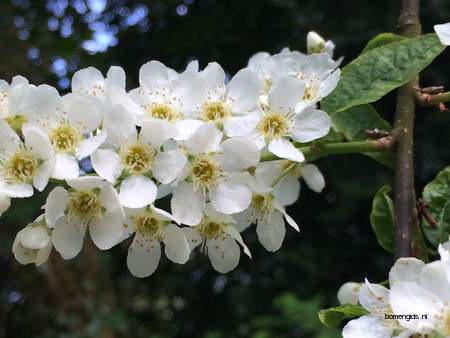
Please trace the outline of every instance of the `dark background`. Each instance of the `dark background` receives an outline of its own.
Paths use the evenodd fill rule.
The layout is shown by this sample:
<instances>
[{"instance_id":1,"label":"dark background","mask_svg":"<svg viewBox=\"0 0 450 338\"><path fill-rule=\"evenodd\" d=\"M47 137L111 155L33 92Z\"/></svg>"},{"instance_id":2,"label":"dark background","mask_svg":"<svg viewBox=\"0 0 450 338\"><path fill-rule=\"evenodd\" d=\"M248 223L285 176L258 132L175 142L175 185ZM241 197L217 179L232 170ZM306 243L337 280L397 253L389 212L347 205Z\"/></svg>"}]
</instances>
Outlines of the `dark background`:
<instances>
[{"instance_id":1,"label":"dark background","mask_svg":"<svg viewBox=\"0 0 450 338\"><path fill-rule=\"evenodd\" d=\"M336 290L347 280L361 281L365 276L376 283L385 280L393 258L378 246L368 221L372 196L381 185L392 183L392 171L358 154L323 159L317 162L327 179L327 188L320 194L311 193L304 184L299 202L288 210L301 226L300 235L289 229L282 249L273 255L264 251L251 230L243 235L253 254L253 260L242 257L238 269L224 276L213 271L206 257L198 254L184 266L170 264L163 258L157 272L148 279L135 279L126 270L127 242L107 252L98 252L87 239L82 254L72 261L63 261L55 252L45 267L19 266L12 257L11 248L15 233L38 215L46 193L29 200L15 201L11 209L0 221L0 337L28 338L79 337L205 337L209 338L238 337L266 338L303 337L331 338L340 336L340 332L322 327L317 319L317 311L322 307L336 305ZM9 81L13 75L22 74L35 84L46 83L56 86L63 92L67 91L74 70L94 65L104 72L112 65L121 65L127 72L129 89L137 85L139 66L152 58L178 70L183 69L189 60L197 59L203 67L210 61L218 61L230 75L245 66L249 57L259 51L277 52L283 47L304 51L307 31L314 30L337 43L336 56L345 56L344 64L356 57L370 38L381 32L394 31L400 1L384 0L373 1L215 0L156 1L56 0L43 1L19 0L1 0L0 5L0 77ZM449 135L450 115L432 108L418 111L416 135L416 181L419 194L424 185L450 162ZM450 2L446 0L427 0L421 5L424 32L432 32L434 24L450 21ZM450 54L447 50L422 75L422 85L445 85L450 88ZM396 95L391 94L376 105L384 117L391 121Z\"/></svg>"}]
</instances>

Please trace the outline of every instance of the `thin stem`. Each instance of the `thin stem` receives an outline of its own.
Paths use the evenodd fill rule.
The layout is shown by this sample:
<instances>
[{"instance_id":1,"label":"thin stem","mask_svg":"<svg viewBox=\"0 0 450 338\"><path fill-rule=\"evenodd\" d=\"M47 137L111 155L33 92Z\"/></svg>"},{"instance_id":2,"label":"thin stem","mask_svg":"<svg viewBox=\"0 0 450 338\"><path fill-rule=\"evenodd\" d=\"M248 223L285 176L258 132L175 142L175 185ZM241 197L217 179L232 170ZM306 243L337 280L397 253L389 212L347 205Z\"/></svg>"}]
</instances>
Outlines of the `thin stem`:
<instances>
[{"instance_id":1,"label":"thin stem","mask_svg":"<svg viewBox=\"0 0 450 338\"><path fill-rule=\"evenodd\" d=\"M387 152L393 148L395 141L395 137L391 135L377 140L358 141L318 144L314 144L310 146L302 147L298 147L305 157L306 161L313 161L329 155L339 154L362 153ZM261 156L261 161L271 161L279 159L278 157L269 153Z\"/></svg>"},{"instance_id":2,"label":"thin stem","mask_svg":"<svg viewBox=\"0 0 450 338\"><path fill-rule=\"evenodd\" d=\"M395 121L395 127L398 131L397 148L397 158L395 180L395 203L396 245L395 254L396 258L403 257L407 257L411 255L411 228L416 225L417 214L415 206L414 173L413 150L413 136L415 109L415 88L418 88L418 77L403 86L398 91ZM421 35L421 27L419 19L419 14L420 0L402 0L402 4L400 16L398 20L398 30L400 35L411 38Z\"/></svg>"},{"instance_id":3,"label":"thin stem","mask_svg":"<svg viewBox=\"0 0 450 338\"><path fill-rule=\"evenodd\" d=\"M292 171L297 167L298 163L299 162L292 162L277 178L273 181L271 186L274 187L285 177Z\"/></svg>"},{"instance_id":4,"label":"thin stem","mask_svg":"<svg viewBox=\"0 0 450 338\"><path fill-rule=\"evenodd\" d=\"M423 106L434 106L438 105L442 103L450 102L450 90L449 92L445 92L434 95L426 94L422 94L418 95L417 100L418 98L418 103Z\"/></svg>"}]
</instances>

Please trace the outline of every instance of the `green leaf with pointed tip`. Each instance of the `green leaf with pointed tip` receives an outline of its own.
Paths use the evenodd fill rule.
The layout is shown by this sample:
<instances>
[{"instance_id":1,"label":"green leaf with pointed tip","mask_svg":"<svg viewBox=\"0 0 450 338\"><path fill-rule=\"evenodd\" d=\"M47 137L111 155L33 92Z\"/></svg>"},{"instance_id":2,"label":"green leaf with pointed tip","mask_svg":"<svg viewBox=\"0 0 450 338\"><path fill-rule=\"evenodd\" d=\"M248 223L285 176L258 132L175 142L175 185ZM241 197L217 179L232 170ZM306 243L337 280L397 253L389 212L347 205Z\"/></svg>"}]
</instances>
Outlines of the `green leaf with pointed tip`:
<instances>
[{"instance_id":1,"label":"green leaf with pointed tip","mask_svg":"<svg viewBox=\"0 0 450 338\"><path fill-rule=\"evenodd\" d=\"M340 306L326 309L320 310L318 314L319 319L325 326L332 327L338 327L342 321L342 320L350 318L359 317L368 314L368 311L359 305L344 304Z\"/></svg>"},{"instance_id":2,"label":"green leaf with pointed tip","mask_svg":"<svg viewBox=\"0 0 450 338\"><path fill-rule=\"evenodd\" d=\"M387 121L381 118L377 111L369 104L356 106L343 111L337 112L331 115L332 124L333 130L342 133L346 139L351 141L356 140L366 140L367 138L366 130L376 128L381 130L390 131L391 127ZM395 156L393 152L387 152L385 153L366 153L364 154L383 164L394 169L395 163Z\"/></svg>"},{"instance_id":3,"label":"green leaf with pointed tip","mask_svg":"<svg viewBox=\"0 0 450 338\"><path fill-rule=\"evenodd\" d=\"M385 185L378 190L373 199L372 208L370 215L370 220L372 228L377 238L378 243L387 251L393 253L395 246L394 214L394 203L389 194L391 192L391 188L389 185Z\"/></svg>"},{"instance_id":4,"label":"green leaf with pointed tip","mask_svg":"<svg viewBox=\"0 0 450 338\"><path fill-rule=\"evenodd\" d=\"M401 41L406 39L405 37L392 33L381 33L376 36L369 41L363 50L362 53L364 53L375 48L377 48L393 42Z\"/></svg>"},{"instance_id":5,"label":"green leaf with pointed tip","mask_svg":"<svg viewBox=\"0 0 450 338\"><path fill-rule=\"evenodd\" d=\"M341 79L333 92L321 102L321 108L331 114L340 111L359 105L367 103L375 102L389 92L413 79L416 75L432 62L445 48L441 43L435 34L427 34L416 38L393 42L388 44L368 51L358 57L342 69Z\"/></svg>"},{"instance_id":6,"label":"green leaf with pointed tip","mask_svg":"<svg viewBox=\"0 0 450 338\"><path fill-rule=\"evenodd\" d=\"M437 222L439 227L433 228L425 219L422 224L425 235L430 243L435 247L449 239L450 231L450 166L440 172L433 181L429 182L425 187L422 194L423 198L427 204L427 209Z\"/></svg>"}]
</instances>

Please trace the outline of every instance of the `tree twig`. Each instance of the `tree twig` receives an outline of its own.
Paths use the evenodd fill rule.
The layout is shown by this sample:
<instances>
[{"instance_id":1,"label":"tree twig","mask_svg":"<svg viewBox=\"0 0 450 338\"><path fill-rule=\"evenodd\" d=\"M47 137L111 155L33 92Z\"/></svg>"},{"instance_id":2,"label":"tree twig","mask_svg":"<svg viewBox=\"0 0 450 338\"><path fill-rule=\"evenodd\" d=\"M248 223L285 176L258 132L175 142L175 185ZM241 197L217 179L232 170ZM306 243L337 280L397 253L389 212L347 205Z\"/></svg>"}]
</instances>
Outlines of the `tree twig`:
<instances>
[{"instance_id":1,"label":"tree twig","mask_svg":"<svg viewBox=\"0 0 450 338\"><path fill-rule=\"evenodd\" d=\"M413 136L415 109L415 88L418 88L418 77L399 88L397 100L395 122L395 129L398 130L397 149L397 158L395 180L395 208L396 242L395 254L396 258L403 257L407 257L411 255L411 228L417 225L417 213L415 205L414 173L413 150ZM401 12L398 21L398 31L400 35L410 38L421 35L421 27L419 16L420 0L402 0L401 5Z\"/></svg>"}]
</instances>

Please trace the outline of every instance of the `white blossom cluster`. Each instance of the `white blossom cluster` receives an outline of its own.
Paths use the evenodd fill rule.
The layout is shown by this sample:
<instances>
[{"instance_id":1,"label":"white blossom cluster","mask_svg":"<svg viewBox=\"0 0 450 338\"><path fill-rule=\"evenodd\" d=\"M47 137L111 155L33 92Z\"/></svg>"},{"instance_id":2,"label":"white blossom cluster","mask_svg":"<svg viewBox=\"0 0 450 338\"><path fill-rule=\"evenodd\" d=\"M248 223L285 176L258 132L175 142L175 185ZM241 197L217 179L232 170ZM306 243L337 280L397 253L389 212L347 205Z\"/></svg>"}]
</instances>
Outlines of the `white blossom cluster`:
<instances>
[{"instance_id":1,"label":"white blossom cluster","mask_svg":"<svg viewBox=\"0 0 450 338\"><path fill-rule=\"evenodd\" d=\"M330 130L330 117L318 108L318 103L334 89L340 77L339 64L332 59L333 44L312 32L308 36L309 55L285 49L278 54L258 53L250 59L248 65L229 80L219 63L210 63L201 71L197 62L191 62L181 74L156 61L151 61L140 67L138 88L126 91L124 70L119 67L111 67L105 78L98 69L90 67L74 73L70 93L62 96L50 85L31 85L24 77L16 76L11 83L0 81L0 213L9 208L10 198L25 198L45 189L49 181L56 182L56 186L49 194L44 207L45 213L19 232L13 246L13 253L20 263L41 265L47 260L53 247L65 259L72 259L81 252L86 232L100 250L106 250L133 236L127 259L127 265L132 274L139 277L149 276L156 270L161 256L161 242L166 256L175 263L184 264L197 246L208 255L215 270L225 273L235 268L239 262L241 246L249 257L250 253L239 233L254 223L260 243L269 251L277 251L281 246L286 232L285 221L298 231L298 225L286 214L285 207L297 201L300 188L299 177L303 178L311 189L318 192L324 188L324 178L315 165L304 163L305 158L297 146L325 136ZM170 212L155 207L155 201L170 195ZM275 155L279 160L268 162L260 161L267 154ZM92 173L79 164L87 160L93 167Z\"/></svg>"},{"instance_id":2,"label":"white blossom cluster","mask_svg":"<svg viewBox=\"0 0 450 338\"><path fill-rule=\"evenodd\" d=\"M343 285L338 293L338 299L341 304L359 304L367 310L368 314L348 322L343 330L343 338L401 338L450 337L450 241L439 246L440 260L427 264L416 258L399 258L389 272L389 289L383 285L371 283L367 281L363 284L349 282Z\"/></svg>"}]
</instances>

